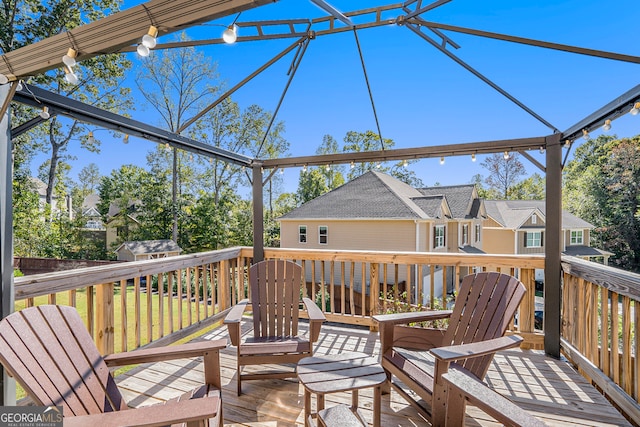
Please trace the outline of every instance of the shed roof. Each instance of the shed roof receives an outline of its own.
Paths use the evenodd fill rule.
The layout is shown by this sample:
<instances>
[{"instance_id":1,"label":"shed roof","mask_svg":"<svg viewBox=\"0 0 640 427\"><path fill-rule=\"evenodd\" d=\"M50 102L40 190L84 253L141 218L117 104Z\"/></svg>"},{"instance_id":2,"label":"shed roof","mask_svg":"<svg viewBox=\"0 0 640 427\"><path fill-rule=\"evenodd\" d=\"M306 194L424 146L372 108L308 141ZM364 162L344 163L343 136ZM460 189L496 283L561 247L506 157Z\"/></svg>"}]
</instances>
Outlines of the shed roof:
<instances>
[{"instance_id":1,"label":"shed roof","mask_svg":"<svg viewBox=\"0 0 640 427\"><path fill-rule=\"evenodd\" d=\"M173 252L181 252L182 250L173 240L147 240L145 241L130 241L124 242L114 251L117 252L125 248L135 255L151 254Z\"/></svg>"}]
</instances>

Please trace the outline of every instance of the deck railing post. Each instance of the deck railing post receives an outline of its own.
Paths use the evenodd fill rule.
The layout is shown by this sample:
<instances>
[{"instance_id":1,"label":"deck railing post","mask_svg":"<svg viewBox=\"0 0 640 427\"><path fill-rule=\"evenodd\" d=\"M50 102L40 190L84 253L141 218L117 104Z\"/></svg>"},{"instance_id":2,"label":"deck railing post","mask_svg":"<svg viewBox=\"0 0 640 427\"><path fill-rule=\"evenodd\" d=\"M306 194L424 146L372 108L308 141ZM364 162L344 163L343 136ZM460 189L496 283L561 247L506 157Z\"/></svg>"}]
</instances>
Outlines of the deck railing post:
<instances>
[{"instance_id":1,"label":"deck railing post","mask_svg":"<svg viewBox=\"0 0 640 427\"><path fill-rule=\"evenodd\" d=\"M95 322L96 336L95 334L96 346L102 355L106 355L114 353L115 345L114 339L115 333L114 295L115 287L113 283L109 283L100 285L96 287L96 317ZM148 293L150 290L150 283L148 282Z\"/></svg>"},{"instance_id":2,"label":"deck railing post","mask_svg":"<svg viewBox=\"0 0 640 427\"><path fill-rule=\"evenodd\" d=\"M218 310L222 311L230 307L231 307L230 294L230 288L231 284L230 277L230 264L228 260L223 260L219 262L218 273L218 284L217 288L218 292L218 303L219 307Z\"/></svg>"},{"instance_id":3,"label":"deck railing post","mask_svg":"<svg viewBox=\"0 0 640 427\"><path fill-rule=\"evenodd\" d=\"M560 358L561 299L561 264L562 212L562 191L561 187L562 177L562 146L559 133L546 137L546 219L545 266L544 299L544 347L546 354L556 358Z\"/></svg>"}]
</instances>

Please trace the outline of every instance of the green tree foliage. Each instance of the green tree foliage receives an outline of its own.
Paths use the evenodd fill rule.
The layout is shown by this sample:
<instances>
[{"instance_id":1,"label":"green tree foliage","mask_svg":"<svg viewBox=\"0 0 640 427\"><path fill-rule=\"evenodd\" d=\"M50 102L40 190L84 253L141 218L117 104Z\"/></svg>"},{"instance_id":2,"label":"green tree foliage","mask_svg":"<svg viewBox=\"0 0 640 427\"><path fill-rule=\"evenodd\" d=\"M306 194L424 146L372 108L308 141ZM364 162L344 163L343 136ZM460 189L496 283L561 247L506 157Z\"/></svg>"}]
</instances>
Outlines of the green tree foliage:
<instances>
[{"instance_id":1,"label":"green tree foliage","mask_svg":"<svg viewBox=\"0 0 640 427\"><path fill-rule=\"evenodd\" d=\"M546 182L544 177L537 173L534 173L533 175L513 185L510 191L510 199L517 200L545 200L545 194Z\"/></svg>"},{"instance_id":2,"label":"green tree foliage","mask_svg":"<svg viewBox=\"0 0 640 427\"><path fill-rule=\"evenodd\" d=\"M325 174L323 174L321 168L315 167L300 171L298 186L296 195L297 201L302 204L314 199L330 191Z\"/></svg>"},{"instance_id":3,"label":"green tree foliage","mask_svg":"<svg viewBox=\"0 0 640 427\"><path fill-rule=\"evenodd\" d=\"M489 174L485 181L489 191L495 190L496 198L505 199L509 199L513 198L511 194L512 187L517 184L519 180L525 173L524 165L520 162L518 153L510 153L509 157L505 159L504 154L495 153L485 158L481 164L481 166L488 170Z\"/></svg>"},{"instance_id":4,"label":"green tree foliage","mask_svg":"<svg viewBox=\"0 0 640 427\"><path fill-rule=\"evenodd\" d=\"M567 209L596 226L592 234L592 245L614 252L615 258L611 260L612 264L627 270L640 272L640 135L632 138L617 139L613 136L602 135L595 139L591 139L577 149L573 160L565 167L564 180L564 202Z\"/></svg>"}]
</instances>

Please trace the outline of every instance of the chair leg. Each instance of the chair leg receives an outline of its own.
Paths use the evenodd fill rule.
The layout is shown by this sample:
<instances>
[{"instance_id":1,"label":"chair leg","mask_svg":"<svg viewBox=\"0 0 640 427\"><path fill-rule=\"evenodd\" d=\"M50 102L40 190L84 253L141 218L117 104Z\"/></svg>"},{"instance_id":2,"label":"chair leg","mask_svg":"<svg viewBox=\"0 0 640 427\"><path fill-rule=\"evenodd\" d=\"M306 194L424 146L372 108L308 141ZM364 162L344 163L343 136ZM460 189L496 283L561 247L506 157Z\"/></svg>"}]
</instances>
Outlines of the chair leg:
<instances>
[{"instance_id":1,"label":"chair leg","mask_svg":"<svg viewBox=\"0 0 640 427\"><path fill-rule=\"evenodd\" d=\"M238 361L237 368L237 396L239 396L242 394L241 387L241 377L242 367Z\"/></svg>"}]
</instances>

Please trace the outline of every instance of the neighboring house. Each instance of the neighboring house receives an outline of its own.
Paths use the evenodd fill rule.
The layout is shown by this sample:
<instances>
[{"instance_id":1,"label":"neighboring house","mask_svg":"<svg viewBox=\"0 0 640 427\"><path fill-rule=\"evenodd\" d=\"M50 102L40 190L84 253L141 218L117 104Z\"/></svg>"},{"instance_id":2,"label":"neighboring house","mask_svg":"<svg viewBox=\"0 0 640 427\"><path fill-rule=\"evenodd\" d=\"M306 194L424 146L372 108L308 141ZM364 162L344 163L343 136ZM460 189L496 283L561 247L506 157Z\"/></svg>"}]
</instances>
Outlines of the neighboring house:
<instances>
[{"instance_id":1,"label":"neighboring house","mask_svg":"<svg viewBox=\"0 0 640 427\"><path fill-rule=\"evenodd\" d=\"M304 204L279 218L281 226L281 247L292 248L356 250L458 252L460 247L468 246L482 249L481 228L484 209L473 185L416 189L388 175L373 171L369 171L342 186Z\"/></svg>"},{"instance_id":2,"label":"neighboring house","mask_svg":"<svg viewBox=\"0 0 640 427\"><path fill-rule=\"evenodd\" d=\"M85 227L86 229L98 231L102 231L106 230L100 214L97 208L100 199L98 194L92 193L85 197L82 204L81 211L82 218L86 218Z\"/></svg>"},{"instance_id":3,"label":"neighboring house","mask_svg":"<svg viewBox=\"0 0 640 427\"><path fill-rule=\"evenodd\" d=\"M488 218L484 222L484 244L483 249L488 253L521 254L544 254L545 248L546 204L544 200L485 200L485 206ZM590 260L602 260L605 265L612 253L594 248L590 246L590 233L594 226L570 213L562 210L562 226L561 251L566 254Z\"/></svg>"},{"instance_id":4,"label":"neighboring house","mask_svg":"<svg viewBox=\"0 0 640 427\"><path fill-rule=\"evenodd\" d=\"M171 240L148 240L146 241L130 241L122 243L115 251L119 261L132 261L170 257L179 255L182 250L176 243Z\"/></svg>"},{"instance_id":5,"label":"neighboring house","mask_svg":"<svg viewBox=\"0 0 640 427\"><path fill-rule=\"evenodd\" d=\"M479 199L474 185L439 187L416 189L388 175L374 171L370 171L341 186L304 204L279 218L281 234L281 247L289 248L420 252L424 251L439 252L482 251L482 235L481 228L484 212L483 201ZM435 280L438 287L442 289L442 272L437 270ZM356 270L354 276L356 289L362 272ZM406 280L407 272L402 270L399 274L399 281ZM395 273L390 271L387 281L393 283Z\"/></svg>"}]
</instances>

